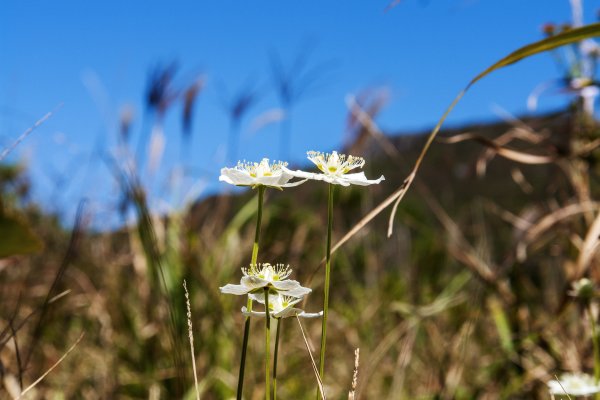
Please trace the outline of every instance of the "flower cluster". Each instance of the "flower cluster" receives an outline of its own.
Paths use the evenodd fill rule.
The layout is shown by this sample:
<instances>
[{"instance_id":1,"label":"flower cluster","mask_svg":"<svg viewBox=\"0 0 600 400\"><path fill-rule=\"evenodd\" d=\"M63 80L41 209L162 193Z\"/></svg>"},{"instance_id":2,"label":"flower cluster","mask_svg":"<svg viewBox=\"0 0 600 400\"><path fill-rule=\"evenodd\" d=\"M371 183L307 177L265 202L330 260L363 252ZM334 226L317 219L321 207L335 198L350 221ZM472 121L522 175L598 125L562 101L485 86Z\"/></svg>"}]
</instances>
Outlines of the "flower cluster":
<instances>
[{"instance_id":1,"label":"flower cluster","mask_svg":"<svg viewBox=\"0 0 600 400\"><path fill-rule=\"evenodd\" d=\"M284 318L290 317L303 318L322 318L322 328L319 372L313 364L319 382L324 378L324 366L326 331L328 312L328 298L330 278L333 195L333 184L345 186L356 185L363 186L380 183L384 177L373 180L368 180L363 172L351 172L365 165L364 158L339 154L335 151L328 153L311 151L307 153L308 159L316 165L320 173L307 172L298 170L294 171L287 168L287 163L281 162L270 163L266 157L259 162L239 162L234 168L222 168L219 180L237 186L248 186L259 189L258 200L257 226L251 262L249 268L242 268L243 275L239 285L228 284L220 288L222 293L248 296L247 307L242 307L242 313L246 318L238 387L237 398L242 398L245 357L250 329L249 317L265 317L265 397L270 400L270 322L272 317L277 320L277 333L273 366L273 387L276 398L276 367L277 363L280 326ZM310 179L329 183L327 242L326 266L323 311L316 313L307 313L295 307L311 290L300 285L297 281L288 279L292 272L288 265L280 264L257 263L263 196L266 188L273 188L281 190L285 187L298 186ZM264 305L264 311L253 311L252 306L254 301Z\"/></svg>"},{"instance_id":2,"label":"flower cluster","mask_svg":"<svg viewBox=\"0 0 600 400\"><path fill-rule=\"evenodd\" d=\"M355 185L365 186L379 183L384 180L384 175L374 180L368 180L363 172L350 173L350 171L363 167L366 161L362 158L350 155L339 154L335 151L328 153L309 151L306 157L317 166L321 173L315 173L298 170L293 171L287 168L287 162L276 162L270 163L268 158L264 158L259 162L239 162L234 168L222 168L219 180L237 186L249 186L254 187L262 186L280 189L299 185L310 179L344 186ZM301 180L290 182L293 178L301 178Z\"/></svg>"},{"instance_id":3,"label":"flower cluster","mask_svg":"<svg viewBox=\"0 0 600 400\"><path fill-rule=\"evenodd\" d=\"M589 278L582 278L578 280L573 282L572 281L571 289L568 293L569 295L578 299L584 302L588 302L594 298L598 297L597 289L593 283Z\"/></svg>"},{"instance_id":4,"label":"flower cluster","mask_svg":"<svg viewBox=\"0 0 600 400\"><path fill-rule=\"evenodd\" d=\"M268 263L250 265L250 268L242 268L243 277L242 277L239 285L228 284L220 288L221 292L226 294L243 295L248 295L251 299L265 305L265 291L269 292L269 311L273 312L272 316L276 318L294 316L308 317L313 318L315 314L308 314L298 309L291 307L300 301L306 295L313 291L309 288L301 286L300 283L294 280L287 279L292 271L289 265L280 264L272 265ZM250 312L244 307L241 311L246 315L251 315L256 316L260 313ZM263 311L260 315L265 316Z\"/></svg>"}]
</instances>

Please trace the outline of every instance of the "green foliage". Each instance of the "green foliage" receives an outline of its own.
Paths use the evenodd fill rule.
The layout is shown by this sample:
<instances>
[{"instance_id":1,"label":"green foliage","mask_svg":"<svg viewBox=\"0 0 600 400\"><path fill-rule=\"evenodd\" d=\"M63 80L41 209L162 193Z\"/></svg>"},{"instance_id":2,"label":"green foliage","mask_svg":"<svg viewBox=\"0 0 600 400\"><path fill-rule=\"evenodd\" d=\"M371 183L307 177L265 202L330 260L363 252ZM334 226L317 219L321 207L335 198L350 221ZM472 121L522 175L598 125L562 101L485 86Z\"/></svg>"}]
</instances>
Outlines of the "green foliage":
<instances>
[{"instance_id":1,"label":"green foliage","mask_svg":"<svg viewBox=\"0 0 600 400\"><path fill-rule=\"evenodd\" d=\"M33 231L30 226L26 223L24 219L14 215L8 215L5 213L0 213L0 235L2 239L0 243L0 258L2 258L14 255L35 253L41 251L43 247L42 241Z\"/></svg>"}]
</instances>

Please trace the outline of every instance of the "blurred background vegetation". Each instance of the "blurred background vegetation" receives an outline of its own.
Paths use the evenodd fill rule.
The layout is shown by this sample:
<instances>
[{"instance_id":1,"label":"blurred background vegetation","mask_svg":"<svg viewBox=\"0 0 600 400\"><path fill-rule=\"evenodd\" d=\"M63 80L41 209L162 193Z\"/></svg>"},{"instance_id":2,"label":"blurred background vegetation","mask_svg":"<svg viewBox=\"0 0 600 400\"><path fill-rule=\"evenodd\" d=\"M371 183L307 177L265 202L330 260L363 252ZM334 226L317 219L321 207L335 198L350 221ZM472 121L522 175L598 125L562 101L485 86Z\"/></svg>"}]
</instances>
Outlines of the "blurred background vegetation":
<instances>
[{"instance_id":1,"label":"blurred background vegetation","mask_svg":"<svg viewBox=\"0 0 600 400\"><path fill-rule=\"evenodd\" d=\"M599 281L596 250L600 229L597 145L600 135L586 88L596 87L595 72L584 72L584 60L596 60L598 53L581 53L580 43L571 46L578 56L560 80L573 99L566 109L538 117L508 117L500 122L443 130L429 151L421 170L394 218L394 233L387 238L388 212L381 214L334 254L326 386L331 399L347 398L354 365L354 349L361 348L357 399L496 399L548 398L546 382L562 371L593 371L589 316L568 294L572 283L583 276ZM24 167L5 163L0 166L0 378L0 398L13 398L61 358L74 343L79 343L60 364L25 396L32 399L195 398L189 350L183 279L190 292L196 356L202 399L227 399L235 396L243 327L240 298L220 295L219 286L236 281L250 258L257 209L253 191L226 192L189 202L181 209L162 214L150 209L149 181L138 173L153 157L142 150L149 136L131 144L127 136L130 115L122 115L121 152L104 157L122 193L121 215L136 214L136 221L107 232L92 228L88 203L73 204L78 214L72 227L28 200L31 185ZM388 100L383 92L367 90L353 100L368 115L365 121L349 110L346 152L365 157L367 177L386 176L386 182L369 188L335 188L334 240L339 239L406 179L430 132L380 132L375 119ZM320 310L325 236L327 187L309 182L296 189L267 192L260 259L288 263L295 269L294 278L314 289L305 306L308 311ZM278 391L282 399L314 398L315 378L297 324L291 319L283 322ZM174 101L184 102L183 137L186 118L203 83L196 80L177 95L170 91L171 66L153 70L148 79L147 106L153 111L152 133L160 132L161 116ZM262 340L250 340L245 390L247 399L263 398ZM241 117L256 95L251 84L225 103L231 119L230 157L242 152L235 147ZM286 92L285 76L280 74L281 103L290 109L297 98ZM314 345L319 341L320 323L310 320L304 325ZM569 27L554 27L545 31L550 36ZM254 332L262 331L261 321L252 321ZM283 125L281 135L290 135L290 127Z\"/></svg>"}]
</instances>

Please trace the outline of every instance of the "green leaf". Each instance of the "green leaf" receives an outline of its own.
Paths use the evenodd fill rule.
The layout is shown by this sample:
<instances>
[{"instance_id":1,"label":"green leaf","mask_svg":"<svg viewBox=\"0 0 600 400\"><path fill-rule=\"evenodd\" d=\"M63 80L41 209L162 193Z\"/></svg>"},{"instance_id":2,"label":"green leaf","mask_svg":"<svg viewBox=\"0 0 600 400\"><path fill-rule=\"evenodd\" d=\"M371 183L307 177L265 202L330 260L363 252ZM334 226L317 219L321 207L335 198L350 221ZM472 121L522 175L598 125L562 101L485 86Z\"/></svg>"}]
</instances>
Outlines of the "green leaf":
<instances>
[{"instance_id":1,"label":"green leaf","mask_svg":"<svg viewBox=\"0 0 600 400\"><path fill-rule=\"evenodd\" d=\"M42 249L42 242L36 234L31 229L27 223L17 216L0 213L0 258L6 257L19 254L27 254L37 252Z\"/></svg>"},{"instance_id":2,"label":"green leaf","mask_svg":"<svg viewBox=\"0 0 600 400\"><path fill-rule=\"evenodd\" d=\"M512 331L507 317L499 301L495 298L491 298L488 302L488 306L495 324L502 348L510 355L514 354L515 350L512 337Z\"/></svg>"},{"instance_id":3,"label":"green leaf","mask_svg":"<svg viewBox=\"0 0 600 400\"><path fill-rule=\"evenodd\" d=\"M436 136L445 120L449 114L464 95L475 83L494 71L515 63L528 57L547 51L552 50L561 46L577 42L592 37L600 36L600 23L595 23L567 31L522 47L506 56L495 63L473 78L465 88L457 96L445 112L431 133L419 159L416 165L418 165L434 138Z\"/></svg>"},{"instance_id":4,"label":"green leaf","mask_svg":"<svg viewBox=\"0 0 600 400\"><path fill-rule=\"evenodd\" d=\"M465 91L476 82L485 76L496 70L515 63L523 59L536 54L554 49L558 47L587 39L593 37L600 36L600 23L593 23L595 24L586 25L579 28L573 29L567 31L534 43L525 46L513 52L500 60L488 68L471 80Z\"/></svg>"},{"instance_id":5,"label":"green leaf","mask_svg":"<svg viewBox=\"0 0 600 400\"><path fill-rule=\"evenodd\" d=\"M600 36L600 23L595 23L567 31L522 47L506 56L495 63L473 78L465 88L457 96L445 112L431 133L419 159L417 163L418 165L422 158L447 117L468 90L477 82L494 71L515 63L528 57L547 51L552 50L561 46L577 42L592 37Z\"/></svg>"}]
</instances>

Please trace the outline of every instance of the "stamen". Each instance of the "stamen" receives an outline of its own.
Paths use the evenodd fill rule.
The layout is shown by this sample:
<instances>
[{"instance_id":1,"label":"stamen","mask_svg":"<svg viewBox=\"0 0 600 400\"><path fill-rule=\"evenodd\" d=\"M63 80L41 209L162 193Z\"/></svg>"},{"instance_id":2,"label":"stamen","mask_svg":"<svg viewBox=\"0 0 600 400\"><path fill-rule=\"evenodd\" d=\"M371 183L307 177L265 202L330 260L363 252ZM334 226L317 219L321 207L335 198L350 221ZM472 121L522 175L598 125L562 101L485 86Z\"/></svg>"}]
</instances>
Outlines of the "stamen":
<instances>
[{"instance_id":1,"label":"stamen","mask_svg":"<svg viewBox=\"0 0 600 400\"><path fill-rule=\"evenodd\" d=\"M270 264L266 263L260 264L261 263L257 264L251 264L247 269L246 267L242 267L242 273L246 276L254 276L259 277L264 276L264 269L270 267Z\"/></svg>"},{"instance_id":2,"label":"stamen","mask_svg":"<svg viewBox=\"0 0 600 400\"><path fill-rule=\"evenodd\" d=\"M248 173L253 178L268 176L272 176L277 173L281 173L282 167L289 165L285 162L279 161L274 161L273 163L269 163L269 159L263 158L260 163L255 162L239 161L235 168L240 171Z\"/></svg>"},{"instance_id":3,"label":"stamen","mask_svg":"<svg viewBox=\"0 0 600 400\"><path fill-rule=\"evenodd\" d=\"M273 267L274 273L273 280L281 280L285 279L292 273L292 269L287 265L283 264L279 263L281 264L277 264Z\"/></svg>"},{"instance_id":4,"label":"stamen","mask_svg":"<svg viewBox=\"0 0 600 400\"><path fill-rule=\"evenodd\" d=\"M338 154L335 150L331 153L325 153L314 151L310 151L307 153L308 159L315 163L319 170L326 174L337 174L341 173L344 174L356 168L364 167L365 162L363 158L350 155Z\"/></svg>"}]
</instances>

